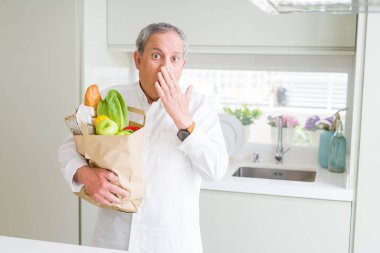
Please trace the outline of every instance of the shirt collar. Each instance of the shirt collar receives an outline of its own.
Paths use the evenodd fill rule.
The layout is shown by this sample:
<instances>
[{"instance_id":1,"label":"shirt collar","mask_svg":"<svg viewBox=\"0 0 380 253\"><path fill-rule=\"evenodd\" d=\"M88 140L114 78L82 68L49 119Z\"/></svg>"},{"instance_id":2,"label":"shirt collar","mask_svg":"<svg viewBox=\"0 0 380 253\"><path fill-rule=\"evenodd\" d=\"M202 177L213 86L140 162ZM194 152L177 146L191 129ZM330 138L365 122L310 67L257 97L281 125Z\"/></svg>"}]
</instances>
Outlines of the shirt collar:
<instances>
[{"instance_id":1,"label":"shirt collar","mask_svg":"<svg viewBox=\"0 0 380 253\"><path fill-rule=\"evenodd\" d=\"M145 112L150 108L150 106L156 103L158 104L161 109L162 109L162 106L161 99L159 99L151 104L149 104L148 100L143 90L142 90L140 82L138 80L137 85L137 94L139 101Z\"/></svg>"},{"instance_id":2,"label":"shirt collar","mask_svg":"<svg viewBox=\"0 0 380 253\"><path fill-rule=\"evenodd\" d=\"M143 108L143 109L145 112L149 109L150 105L148 102L147 98L143 91L141 87L140 82L137 82L137 95L139 102Z\"/></svg>"}]
</instances>

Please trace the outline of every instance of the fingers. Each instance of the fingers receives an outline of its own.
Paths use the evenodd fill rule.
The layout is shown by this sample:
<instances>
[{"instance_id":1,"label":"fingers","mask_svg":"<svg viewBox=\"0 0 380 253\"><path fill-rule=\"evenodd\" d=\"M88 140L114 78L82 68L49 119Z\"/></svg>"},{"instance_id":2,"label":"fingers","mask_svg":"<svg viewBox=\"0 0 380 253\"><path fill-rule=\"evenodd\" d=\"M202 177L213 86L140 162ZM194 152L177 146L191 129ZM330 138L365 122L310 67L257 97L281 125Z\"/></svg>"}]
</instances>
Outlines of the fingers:
<instances>
[{"instance_id":1,"label":"fingers","mask_svg":"<svg viewBox=\"0 0 380 253\"><path fill-rule=\"evenodd\" d=\"M191 84L186 90L185 95L185 96L188 101L190 101L191 95L192 95L193 87Z\"/></svg>"},{"instance_id":2,"label":"fingers","mask_svg":"<svg viewBox=\"0 0 380 253\"><path fill-rule=\"evenodd\" d=\"M123 199L129 197L129 192L117 185L114 184L118 182L118 180L119 180L117 176L114 172L107 170L104 176L110 183L105 185L104 189L105 188L111 193L118 198L119 198L119 196ZM106 195L108 196L107 199L110 200L114 200L113 196L109 196L109 194Z\"/></svg>"},{"instance_id":3,"label":"fingers","mask_svg":"<svg viewBox=\"0 0 380 253\"><path fill-rule=\"evenodd\" d=\"M182 90L180 88L178 81L176 81L174 77L173 77L171 73L167 68L163 68L163 72L166 73L167 73L167 77L171 79L169 80L172 80L173 86L170 88L172 88L178 93L176 94L181 94L182 96Z\"/></svg>"},{"instance_id":4,"label":"fingers","mask_svg":"<svg viewBox=\"0 0 380 253\"><path fill-rule=\"evenodd\" d=\"M111 203L112 204L121 204L122 202L120 198L119 198L115 195L110 192L107 192L104 197L104 198L106 201Z\"/></svg>"},{"instance_id":5,"label":"fingers","mask_svg":"<svg viewBox=\"0 0 380 253\"><path fill-rule=\"evenodd\" d=\"M130 194L129 193L128 191L124 189L119 186L111 184L109 187L109 191L114 194L117 195L118 198L123 199L128 198Z\"/></svg>"},{"instance_id":6,"label":"fingers","mask_svg":"<svg viewBox=\"0 0 380 253\"><path fill-rule=\"evenodd\" d=\"M164 91L158 82L156 80L155 85L155 87L158 93L160 98L162 99L166 99L165 93Z\"/></svg>"},{"instance_id":7,"label":"fingers","mask_svg":"<svg viewBox=\"0 0 380 253\"><path fill-rule=\"evenodd\" d=\"M102 191L98 193L94 193L93 195L90 195L91 198L98 203L107 206L112 206L114 202L112 201L118 201L117 199L112 199L112 197L106 195L108 194L104 191ZM115 196L113 197L115 198Z\"/></svg>"},{"instance_id":8,"label":"fingers","mask_svg":"<svg viewBox=\"0 0 380 253\"><path fill-rule=\"evenodd\" d=\"M124 199L128 197L129 197L129 193L123 189L117 186L110 184L109 187L108 187L93 195L92 197L95 201L99 203L107 206L111 206L115 204L121 204Z\"/></svg>"},{"instance_id":9,"label":"fingers","mask_svg":"<svg viewBox=\"0 0 380 253\"><path fill-rule=\"evenodd\" d=\"M162 67L160 72L158 74L158 81L161 86L161 87L165 93L166 97L168 99L176 97L181 97L183 94L181 90L180 89L178 84L170 73L165 67Z\"/></svg>"},{"instance_id":10,"label":"fingers","mask_svg":"<svg viewBox=\"0 0 380 253\"><path fill-rule=\"evenodd\" d=\"M115 184L119 181L118 176L113 172L109 170L99 168L93 171L99 175L93 178L85 187L85 193L91 197L92 199L101 204L107 206L111 206L115 204L119 204L123 202L121 201L129 196L129 192Z\"/></svg>"},{"instance_id":11,"label":"fingers","mask_svg":"<svg viewBox=\"0 0 380 253\"><path fill-rule=\"evenodd\" d=\"M95 201L100 204L107 206L112 206L113 204L107 200L103 198L99 199L96 199L94 198Z\"/></svg>"},{"instance_id":12,"label":"fingers","mask_svg":"<svg viewBox=\"0 0 380 253\"><path fill-rule=\"evenodd\" d=\"M117 175L113 172L109 170L105 170L105 171L103 176L109 181L115 183L119 181L117 180L119 180Z\"/></svg>"},{"instance_id":13,"label":"fingers","mask_svg":"<svg viewBox=\"0 0 380 253\"><path fill-rule=\"evenodd\" d=\"M192 86L188 87L184 94L178 84L177 80L172 76L166 67L162 67L157 75L158 81L155 82L155 87L162 102L163 106L178 128L180 129L184 128L182 126L188 122L193 122L189 113L189 103L193 88Z\"/></svg>"},{"instance_id":14,"label":"fingers","mask_svg":"<svg viewBox=\"0 0 380 253\"><path fill-rule=\"evenodd\" d=\"M158 74L158 81L160 86L164 93L166 98L168 98L172 96L172 92L171 89L168 84L169 80L168 82L166 79L165 80L162 73L160 71Z\"/></svg>"},{"instance_id":15,"label":"fingers","mask_svg":"<svg viewBox=\"0 0 380 253\"><path fill-rule=\"evenodd\" d=\"M175 82L171 75L167 69L168 68L162 67L160 72L159 73L165 80L165 81L167 84L170 90L175 90L176 87L175 86L176 83Z\"/></svg>"},{"instance_id":16,"label":"fingers","mask_svg":"<svg viewBox=\"0 0 380 253\"><path fill-rule=\"evenodd\" d=\"M107 206L111 206L115 204L121 204L124 199L128 197L129 197L129 193L125 190L117 186L110 183L109 182L109 186L105 189L101 189L96 193L91 196L95 201L99 203Z\"/></svg>"}]
</instances>

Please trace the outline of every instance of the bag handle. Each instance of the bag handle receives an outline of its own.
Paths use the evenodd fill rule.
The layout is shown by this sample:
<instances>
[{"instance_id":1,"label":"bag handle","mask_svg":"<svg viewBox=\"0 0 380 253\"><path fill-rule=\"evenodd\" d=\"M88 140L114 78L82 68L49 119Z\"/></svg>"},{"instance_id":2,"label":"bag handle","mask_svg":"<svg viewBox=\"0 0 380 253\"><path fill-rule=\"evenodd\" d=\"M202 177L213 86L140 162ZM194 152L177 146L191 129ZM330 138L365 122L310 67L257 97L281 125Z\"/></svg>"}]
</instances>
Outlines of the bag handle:
<instances>
[{"instance_id":1,"label":"bag handle","mask_svg":"<svg viewBox=\"0 0 380 253\"><path fill-rule=\"evenodd\" d=\"M88 127L86 123L85 122L81 122L81 130L83 138L83 143L84 149L85 155L87 150L87 145L89 136Z\"/></svg>"},{"instance_id":2,"label":"bag handle","mask_svg":"<svg viewBox=\"0 0 380 253\"><path fill-rule=\"evenodd\" d=\"M140 115L143 116L143 124L141 124L131 121L133 125L142 126L146 125L145 124L146 118L145 112L143 110L130 106L127 107L129 113L130 112L135 113Z\"/></svg>"},{"instance_id":3,"label":"bag handle","mask_svg":"<svg viewBox=\"0 0 380 253\"><path fill-rule=\"evenodd\" d=\"M88 126L85 122L81 122L81 131L83 136L89 136L88 127Z\"/></svg>"}]
</instances>

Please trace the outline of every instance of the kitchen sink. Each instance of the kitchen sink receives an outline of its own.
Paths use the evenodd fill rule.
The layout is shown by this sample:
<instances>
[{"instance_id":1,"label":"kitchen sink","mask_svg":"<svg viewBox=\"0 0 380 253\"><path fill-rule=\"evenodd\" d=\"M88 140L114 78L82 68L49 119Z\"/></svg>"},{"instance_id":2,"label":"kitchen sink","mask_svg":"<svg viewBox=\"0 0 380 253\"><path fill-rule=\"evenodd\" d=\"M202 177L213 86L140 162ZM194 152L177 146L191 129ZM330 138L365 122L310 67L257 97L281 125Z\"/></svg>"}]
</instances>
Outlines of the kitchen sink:
<instances>
[{"instance_id":1,"label":"kitchen sink","mask_svg":"<svg viewBox=\"0 0 380 253\"><path fill-rule=\"evenodd\" d=\"M289 180L294 181L313 182L315 181L316 173L315 171L299 170L277 169L270 168L252 167L241 167L231 176L239 177L262 178L266 179Z\"/></svg>"}]
</instances>

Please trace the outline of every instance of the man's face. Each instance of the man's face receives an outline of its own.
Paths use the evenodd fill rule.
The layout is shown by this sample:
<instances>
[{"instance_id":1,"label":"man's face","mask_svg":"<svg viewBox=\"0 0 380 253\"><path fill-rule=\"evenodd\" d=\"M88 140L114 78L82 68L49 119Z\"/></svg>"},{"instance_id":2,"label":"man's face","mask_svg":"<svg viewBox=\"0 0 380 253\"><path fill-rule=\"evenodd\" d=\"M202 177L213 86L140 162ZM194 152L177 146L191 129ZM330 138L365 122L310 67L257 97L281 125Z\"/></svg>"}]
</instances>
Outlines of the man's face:
<instances>
[{"instance_id":1,"label":"man's face","mask_svg":"<svg viewBox=\"0 0 380 253\"><path fill-rule=\"evenodd\" d=\"M185 63L185 59L183 57L183 42L177 33L173 31L170 31L165 33L155 33L151 35L146 44L144 49L144 53L141 55L137 52L134 53L134 59L136 67L139 71L139 78L143 89L148 97L154 100L158 100L159 96L154 84L158 79L157 73L161 71L161 67L166 67L175 81L179 81L183 67Z\"/></svg>"}]
</instances>

